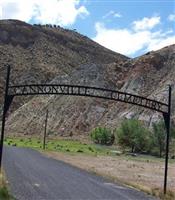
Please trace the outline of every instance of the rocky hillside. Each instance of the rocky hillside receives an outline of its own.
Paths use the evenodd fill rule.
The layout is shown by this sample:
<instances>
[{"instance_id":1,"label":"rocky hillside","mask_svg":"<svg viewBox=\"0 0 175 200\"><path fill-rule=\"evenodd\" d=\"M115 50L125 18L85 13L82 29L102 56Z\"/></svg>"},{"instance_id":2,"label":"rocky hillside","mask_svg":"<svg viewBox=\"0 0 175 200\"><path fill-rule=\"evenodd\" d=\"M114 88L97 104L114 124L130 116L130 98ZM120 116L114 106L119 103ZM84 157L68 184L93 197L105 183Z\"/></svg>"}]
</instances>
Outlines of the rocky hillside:
<instances>
[{"instance_id":1,"label":"rocky hillside","mask_svg":"<svg viewBox=\"0 0 175 200\"><path fill-rule=\"evenodd\" d=\"M11 63L13 68L12 83L37 83L41 82L56 83L68 83L109 88L130 92L166 102L168 93L166 85L171 84L173 87L173 118L175 115L175 92L174 88L175 84L175 45L168 46L158 51L150 52L145 55L134 59L130 59L122 55L113 52L103 47L84 36L72 31L63 29L59 27L32 26L22 22L9 20L10 21L0 21L0 80L1 87L4 83L4 64ZM126 104L94 98L67 96L40 96L33 98L22 99L21 97L16 97L12 107L12 112L8 118L8 133L23 134L42 134L45 117L46 109L49 110L48 128L50 132L57 134L69 135L86 134L93 128L97 126L106 126L115 128L124 117L134 117L144 121L149 125L154 121L157 121L162 116L155 112Z\"/></svg>"},{"instance_id":2,"label":"rocky hillside","mask_svg":"<svg viewBox=\"0 0 175 200\"><path fill-rule=\"evenodd\" d=\"M74 31L66 30L60 27L52 28L48 26L42 26L38 25L33 26L23 22L15 20L0 20L0 88L4 86L5 68L5 64L9 63L12 67L12 71L11 82L20 84L21 83L43 83L51 81L56 75L65 75L70 74L73 70L78 69L80 65L84 64L88 64L92 63L101 64L113 62L117 60L120 61L127 60L128 58L122 55L113 52L105 48L86 37L79 34ZM0 101L2 101L1 97Z\"/></svg>"}]
</instances>

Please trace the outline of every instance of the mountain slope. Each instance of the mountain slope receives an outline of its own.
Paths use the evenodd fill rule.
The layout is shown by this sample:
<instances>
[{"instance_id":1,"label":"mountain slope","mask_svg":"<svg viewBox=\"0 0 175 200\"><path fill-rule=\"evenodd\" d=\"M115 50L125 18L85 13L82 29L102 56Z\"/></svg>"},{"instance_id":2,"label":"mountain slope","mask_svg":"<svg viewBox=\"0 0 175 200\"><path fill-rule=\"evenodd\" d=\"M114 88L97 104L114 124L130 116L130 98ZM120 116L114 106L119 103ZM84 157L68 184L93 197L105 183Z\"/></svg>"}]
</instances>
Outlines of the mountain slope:
<instances>
[{"instance_id":1,"label":"mountain slope","mask_svg":"<svg viewBox=\"0 0 175 200\"><path fill-rule=\"evenodd\" d=\"M50 81L57 75L65 75L70 74L73 70L78 68L81 64L94 63L108 63L115 60L120 61L124 61L128 59L127 57L113 52L105 48L86 37L79 34L73 31L66 30L60 27L54 28L43 26L33 26L23 22L15 20L0 20L0 89L2 93L5 82L5 76L6 70L5 66L8 62L12 67L11 78L11 83L21 84L22 83L45 83ZM2 95L0 96L0 102L2 102ZM18 101L16 105L19 105Z\"/></svg>"},{"instance_id":2,"label":"mountain slope","mask_svg":"<svg viewBox=\"0 0 175 200\"><path fill-rule=\"evenodd\" d=\"M0 49L8 49L6 54L2 56L6 59L1 59L0 63L7 62L8 55L13 55L13 61L15 64L13 67L13 81L19 83L45 83L66 83L93 86L115 89L141 95L166 102L168 93L166 85L171 84L173 88L172 115L175 116L175 97L174 89L175 81L175 44L154 52L150 52L140 57L134 59L130 59L122 55L113 52L101 46L87 38L77 33L59 28L54 28L28 25L24 23L16 21L8 21L8 23L13 23L18 25L24 37L28 38L28 32L24 34L26 27L30 29L32 34L29 46L22 39L22 43L14 43L13 39L1 42ZM48 130L56 134L71 135L88 134L91 129L97 126L106 126L115 128L124 117L135 117L146 122L150 125L154 121L160 119L160 114L134 106L126 104L94 98L51 95L53 96L41 96L33 98L22 99L21 97L15 98L17 105L14 102L13 107L16 106L13 113L8 117L8 133L19 134L42 134L45 117L46 109L49 109ZM7 31L3 24L3 29ZM3 80L3 75L0 79ZM15 29L18 33L20 31Z\"/></svg>"},{"instance_id":3,"label":"mountain slope","mask_svg":"<svg viewBox=\"0 0 175 200\"><path fill-rule=\"evenodd\" d=\"M50 28L43 26L33 26L20 21L12 20L0 20L0 58L1 74L3 71L4 65L8 63L12 65L12 79L18 83L24 82L45 82L50 80L54 77L56 73L60 75L70 74L69 73L76 68L78 68L80 64L95 63L109 63L112 61L120 61L128 59L128 58L122 55L113 52L103 47L89 39L75 32L66 30L61 28ZM16 80L16 76L19 78ZM2 74L1 77L2 80Z\"/></svg>"}]
</instances>

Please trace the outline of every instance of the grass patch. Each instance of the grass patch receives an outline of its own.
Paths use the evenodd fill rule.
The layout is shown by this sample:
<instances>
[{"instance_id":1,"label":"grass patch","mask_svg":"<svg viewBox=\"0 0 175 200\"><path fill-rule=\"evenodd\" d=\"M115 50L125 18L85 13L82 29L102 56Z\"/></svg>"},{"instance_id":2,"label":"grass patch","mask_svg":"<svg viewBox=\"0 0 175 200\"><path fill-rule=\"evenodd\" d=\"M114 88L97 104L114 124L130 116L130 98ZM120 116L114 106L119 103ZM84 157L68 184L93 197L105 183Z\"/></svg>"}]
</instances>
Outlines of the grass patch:
<instances>
[{"instance_id":1,"label":"grass patch","mask_svg":"<svg viewBox=\"0 0 175 200\"><path fill-rule=\"evenodd\" d=\"M70 140L56 139L50 139L46 144L46 150L53 151L63 152L66 153L70 153L74 154L75 153L79 153L84 154L97 156L98 155L110 155L110 156L114 154L113 152L115 151L114 147L104 146L106 145L89 144L83 143L79 141ZM27 147L36 149L41 150L43 149L43 144L41 140L36 138L6 138L5 140L5 144L7 145L21 147Z\"/></svg>"},{"instance_id":2,"label":"grass patch","mask_svg":"<svg viewBox=\"0 0 175 200\"><path fill-rule=\"evenodd\" d=\"M49 139L46 144L46 151L53 151L66 153L71 154L83 154L95 156L101 155L108 156L120 156L127 160L141 161L150 163L156 161L164 162L164 158L155 157L155 156L141 154L137 154L137 156L134 156L126 154L122 154L120 150L118 150L116 146L108 146L96 144L89 144L74 140L68 139ZM5 144L7 145L21 147L26 147L35 149L39 150L43 150L43 142L41 139L37 138L14 138L10 137L12 138L6 138L5 140ZM169 163L174 163L175 159L169 159Z\"/></svg>"}]
</instances>

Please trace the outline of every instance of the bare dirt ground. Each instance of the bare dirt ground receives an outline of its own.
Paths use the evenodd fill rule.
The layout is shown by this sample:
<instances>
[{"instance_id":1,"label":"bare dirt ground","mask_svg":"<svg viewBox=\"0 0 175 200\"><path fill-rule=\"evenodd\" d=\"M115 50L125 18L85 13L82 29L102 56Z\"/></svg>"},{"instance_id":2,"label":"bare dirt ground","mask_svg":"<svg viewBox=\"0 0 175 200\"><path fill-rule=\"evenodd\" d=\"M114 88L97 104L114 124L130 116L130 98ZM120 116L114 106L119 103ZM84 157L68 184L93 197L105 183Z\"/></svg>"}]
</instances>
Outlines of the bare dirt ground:
<instances>
[{"instance_id":1,"label":"bare dirt ground","mask_svg":"<svg viewBox=\"0 0 175 200\"><path fill-rule=\"evenodd\" d=\"M164 174L164 162L157 159L153 160L149 159L130 158L122 156L101 156L75 155L71 155L62 153L54 152L47 152L46 155L52 157L56 159L62 160L67 163L69 163L80 168L96 173L105 177L110 178L114 181L118 181L140 189L149 192L159 189L161 190L163 188ZM168 178L168 190L175 192L175 162L169 163Z\"/></svg>"}]
</instances>

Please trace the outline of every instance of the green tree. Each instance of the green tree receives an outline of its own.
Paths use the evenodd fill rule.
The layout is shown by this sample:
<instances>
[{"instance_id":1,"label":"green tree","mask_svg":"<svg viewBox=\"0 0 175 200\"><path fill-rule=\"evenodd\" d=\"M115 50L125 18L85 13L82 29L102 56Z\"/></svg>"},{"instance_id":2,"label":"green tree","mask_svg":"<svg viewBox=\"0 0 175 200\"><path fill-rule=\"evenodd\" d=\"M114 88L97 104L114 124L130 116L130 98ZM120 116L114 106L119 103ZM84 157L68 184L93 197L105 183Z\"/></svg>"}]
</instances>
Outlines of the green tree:
<instances>
[{"instance_id":1,"label":"green tree","mask_svg":"<svg viewBox=\"0 0 175 200\"><path fill-rule=\"evenodd\" d=\"M112 145L114 141L115 138L110 129L105 128L101 127L96 127L98 128L93 129L90 135L92 140L96 143L99 144L108 145Z\"/></svg>"},{"instance_id":2,"label":"green tree","mask_svg":"<svg viewBox=\"0 0 175 200\"><path fill-rule=\"evenodd\" d=\"M131 148L131 153L138 152L148 151L150 143L150 134L149 130L145 128L139 120L133 119L128 119L130 120L125 120L122 122L120 127L116 130L117 140L118 144L122 146L124 148Z\"/></svg>"},{"instance_id":3,"label":"green tree","mask_svg":"<svg viewBox=\"0 0 175 200\"><path fill-rule=\"evenodd\" d=\"M153 142L152 140L153 144L152 145L154 150L158 149L159 158L160 156L161 158L164 151L165 151L165 147L166 133L165 126L163 121L161 121L157 123L153 123L152 128L153 126L153 135L152 133Z\"/></svg>"},{"instance_id":4,"label":"green tree","mask_svg":"<svg viewBox=\"0 0 175 200\"><path fill-rule=\"evenodd\" d=\"M175 126L172 122L171 127L171 134L170 135L171 139L175 139Z\"/></svg>"},{"instance_id":5,"label":"green tree","mask_svg":"<svg viewBox=\"0 0 175 200\"><path fill-rule=\"evenodd\" d=\"M163 120L162 120L157 123L153 123L152 128L153 126L152 142L152 146L153 150L158 151L159 158L160 157L162 157L164 152L165 152L166 142L166 129L165 124ZM175 133L175 128L173 124L171 124L170 139L170 151L174 151Z\"/></svg>"}]
</instances>

